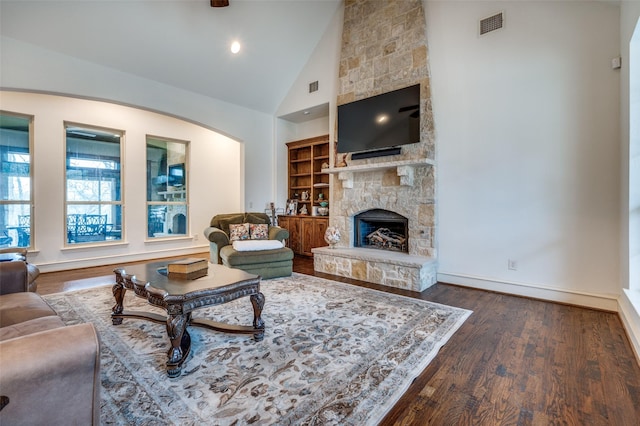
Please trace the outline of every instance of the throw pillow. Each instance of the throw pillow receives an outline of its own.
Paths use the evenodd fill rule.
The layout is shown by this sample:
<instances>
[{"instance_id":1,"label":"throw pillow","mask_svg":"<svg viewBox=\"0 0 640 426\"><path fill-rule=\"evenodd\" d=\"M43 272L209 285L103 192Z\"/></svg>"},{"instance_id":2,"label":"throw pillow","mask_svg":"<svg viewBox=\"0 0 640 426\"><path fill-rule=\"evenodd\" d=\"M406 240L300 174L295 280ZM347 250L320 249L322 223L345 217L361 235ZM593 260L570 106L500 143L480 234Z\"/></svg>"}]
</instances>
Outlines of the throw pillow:
<instances>
[{"instance_id":1,"label":"throw pillow","mask_svg":"<svg viewBox=\"0 0 640 426\"><path fill-rule=\"evenodd\" d=\"M250 224L250 239L255 240L264 240L268 239L268 225L266 224L252 224L254 223Z\"/></svg>"},{"instance_id":2,"label":"throw pillow","mask_svg":"<svg viewBox=\"0 0 640 426\"><path fill-rule=\"evenodd\" d=\"M229 227L230 232L230 236L229 240L232 241L246 240L250 238L250 229L248 223L244 223L242 224L230 224Z\"/></svg>"},{"instance_id":3,"label":"throw pillow","mask_svg":"<svg viewBox=\"0 0 640 426\"><path fill-rule=\"evenodd\" d=\"M230 232L229 225L232 224L241 224L245 222L244 215L228 215L230 216L218 220L217 223L211 225L217 227L230 236Z\"/></svg>"}]
</instances>

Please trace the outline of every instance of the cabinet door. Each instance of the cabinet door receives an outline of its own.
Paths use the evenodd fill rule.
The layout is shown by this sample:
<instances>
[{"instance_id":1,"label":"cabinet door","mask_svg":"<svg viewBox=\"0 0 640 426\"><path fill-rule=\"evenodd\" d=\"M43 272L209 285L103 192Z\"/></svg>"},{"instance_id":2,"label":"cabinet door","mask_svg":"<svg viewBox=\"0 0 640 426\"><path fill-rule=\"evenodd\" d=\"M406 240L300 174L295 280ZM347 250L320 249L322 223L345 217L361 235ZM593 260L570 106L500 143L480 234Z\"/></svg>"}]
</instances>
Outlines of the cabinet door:
<instances>
[{"instance_id":1,"label":"cabinet door","mask_svg":"<svg viewBox=\"0 0 640 426\"><path fill-rule=\"evenodd\" d=\"M288 218L289 225L288 229L290 234L289 242L289 246L293 251L294 253L299 254L301 251L301 239L300 218Z\"/></svg>"},{"instance_id":2,"label":"cabinet door","mask_svg":"<svg viewBox=\"0 0 640 426\"><path fill-rule=\"evenodd\" d=\"M325 232L328 226L328 219L314 219L314 224L313 241L312 246L313 248L326 246L328 245L324 239Z\"/></svg>"},{"instance_id":3,"label":"cabinet door","mask_svg":"<svg viewBox=\"0 0 640 426\"><path fill-rule=\"evenodd\" d=\"M313 247L314 239L314 233L315 219L307 217L301 219L301 243L302 241L301 254L312 256L311 248Z\"/></svg>"},{"instance_id":4,"label":"cabinet door","mask_svg":"<svg viewBox=\"0 0 640 426\"><path fill-rule=\"evenodd\" d=\"M288 217L284 216L278 216L278 224L281 228L289 230L290 234L291 234L290 227L290 222ZM285 241L285 246L289 248L291 248L291 235Z\"/></svg>"}]
</instances>

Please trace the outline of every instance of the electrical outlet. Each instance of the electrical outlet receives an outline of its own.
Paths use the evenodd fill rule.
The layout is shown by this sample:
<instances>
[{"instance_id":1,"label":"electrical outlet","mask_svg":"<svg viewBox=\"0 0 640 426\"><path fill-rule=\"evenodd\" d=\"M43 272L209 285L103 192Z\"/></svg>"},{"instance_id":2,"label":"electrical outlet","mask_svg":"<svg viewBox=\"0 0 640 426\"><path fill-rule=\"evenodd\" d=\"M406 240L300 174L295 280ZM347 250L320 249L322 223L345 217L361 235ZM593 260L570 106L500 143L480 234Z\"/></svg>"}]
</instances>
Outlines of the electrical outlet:
<instances>
[{"instance_id":1,"label":"electrical outlet","mask_svg":"<svg viewBox=\"0 0 640 426\"><path fill-rule=\"evenodd\" d=\"M508 269L511 270L517 270L518 265L516 260L508 259Z\"/></svg>"},{"instance_id":2,"label":"electrical outlet","mask_svg":"<svg viewBox=\"0 0 640 426\"><path fill-rule=\"evenodd\" d=\"M196 241L200 240L199 239L199 235L197 234L196 234L193 236L193 240Z\"/></svg>"}]
</instances>

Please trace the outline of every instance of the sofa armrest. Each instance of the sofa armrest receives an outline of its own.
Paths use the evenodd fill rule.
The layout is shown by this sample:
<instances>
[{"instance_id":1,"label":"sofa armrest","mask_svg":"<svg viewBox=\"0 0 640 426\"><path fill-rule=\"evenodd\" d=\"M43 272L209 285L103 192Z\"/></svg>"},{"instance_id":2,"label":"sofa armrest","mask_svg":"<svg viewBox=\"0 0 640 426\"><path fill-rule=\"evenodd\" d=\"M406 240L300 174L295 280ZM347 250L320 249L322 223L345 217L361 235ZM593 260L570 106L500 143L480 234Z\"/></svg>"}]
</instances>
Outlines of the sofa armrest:
<instances>
[{"instance_id":1,"label":"sofa armrest","mask_svg":"<svg viewBox=\"0 0 640 426\"><path fill-rule=\"evenodd\" d=\"M289 231L286 229L282 228L278 226L270 226L269 229L269 239L272 240L278 240L282 242L284 240L288 238L289 238Z\"/></svg>"},{"instance_id":2,"label":"sofa armrest","mask_svg":"<svg viewBox=\"0 0 640 426\"><path fill-rule=\"evenodd\" d=\"M0 262L0 295L5 294L29 291L28 271L26 262L22 261L10 261L6 262Z\"/></svg>"},{"instance_id":3,"label":"sofa armrest","mask_svg":"<svg viewBox=\"0 0 640 426\"><path fill-rule=\"evenodd\" d=\"M9 399L8 403L0 412L0 424L99 424L100 408L100 346L98 336L93 324L79 324L40 332L0 342L0 393Z\"/></svg>"},{"instance_id":4,"label":"sofa armrest","mask_svg":"<svg viewBox=\"0 0 640 426\"><path fill-rule=\"evenodd\" d=\"M21 260L26 261L27 259L27 249L22 247L7 247L9 248L4 248L0 249L0 254L13 254L18 258L15 260Z\"/></svg>"}]
</instances>

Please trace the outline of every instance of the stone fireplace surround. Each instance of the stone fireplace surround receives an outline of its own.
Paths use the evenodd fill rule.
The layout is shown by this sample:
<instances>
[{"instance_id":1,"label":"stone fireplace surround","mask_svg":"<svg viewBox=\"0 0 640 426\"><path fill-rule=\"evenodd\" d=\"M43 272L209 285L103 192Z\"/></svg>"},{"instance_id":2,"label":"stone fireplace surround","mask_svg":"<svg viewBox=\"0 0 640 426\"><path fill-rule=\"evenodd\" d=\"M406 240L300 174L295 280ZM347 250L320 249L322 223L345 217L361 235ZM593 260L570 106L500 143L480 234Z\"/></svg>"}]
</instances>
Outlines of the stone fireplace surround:
<instances>
[{"instance_id":1,"label":"stone fireplace surround","mask_svg":"<svg viewBox=\"0 0 640 426\"><path fill-rule=\"evenodd\" d=\"M435 219L433 188L434 171L432 160L414 162L396 161L329 169L324 172L337 175L338 181L332 191L330 218L330 224L340 230L342 239L336 248L321 247L312 249L314 256L314 269L321 272L348 277L397 288L421 292L436 282L437 262L433 246ZM354 216L369 209L380 209L391 210L408 219L408 253L368 248L354 247L355 223ZM411 179L404 178L411 175Z\"/></svg>"},{"instance_id":2,"label":"stone fireplace surround","mask_svg":"<svg viewBox=\"0 0 640 426\"><path fill-rule=\"evenodd\" d=\"M339 230L342 238L335 249L325 247L313 249L315 270L408 290L421 291L435 283L437 259L435 247L436 223L435 216L435 140L429 76L425 17L421 0L384 1L366 0L346 0L339 72L338 105L420 83L420 143L402 146L401 155L359 160L347 159L347 167L338 167L342 159L332 159L330 168L323 171L330 174L330 224ZM370 209L382 209L396 212L408 219L408 253L354 247L354 215Z\"/></svg>"}]
</instances>

